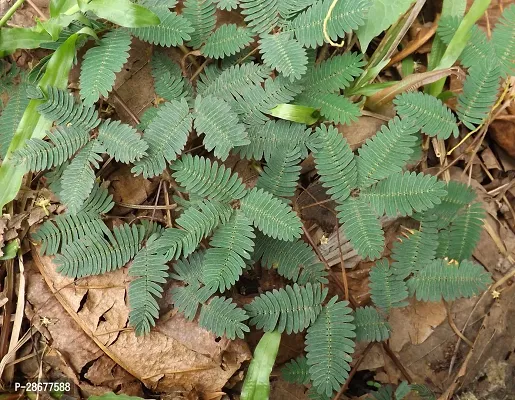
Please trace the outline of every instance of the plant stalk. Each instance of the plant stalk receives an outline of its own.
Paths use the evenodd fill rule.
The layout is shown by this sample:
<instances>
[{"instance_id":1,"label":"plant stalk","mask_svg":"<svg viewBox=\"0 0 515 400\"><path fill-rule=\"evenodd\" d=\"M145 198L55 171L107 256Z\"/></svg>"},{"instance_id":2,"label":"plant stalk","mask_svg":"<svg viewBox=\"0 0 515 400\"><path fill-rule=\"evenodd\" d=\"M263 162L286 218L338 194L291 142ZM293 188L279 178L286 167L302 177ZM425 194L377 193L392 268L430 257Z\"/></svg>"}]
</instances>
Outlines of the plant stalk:
<instances>
[{"instance_id":1,"label":"plant stalk","mask_svg":"<svg viewBox=\"0 0 515 400\"><path fill-rule=\"evenodd\" d=\"M492 0L475 0L470 9L463 19L445 52L440 62L434 70L439 70L452 67L462 53L470 38L471 30L473 26L482 16L488 8ZM442 79L431 85L428 93L436 97L442 93L445 83L445 79Z\"/></svg>"},{"instance_id":2,"label":"plant stalk","mask_svg":"<svg viewBox=\"0 0 515 400\"><path fill-rule=\"evenodd\" d=\"M25 0L17 0L10 8L6 13L0 20L0 27L4 26L7 22L21 5L23 4Z\"/></svg>"}]
</instances>

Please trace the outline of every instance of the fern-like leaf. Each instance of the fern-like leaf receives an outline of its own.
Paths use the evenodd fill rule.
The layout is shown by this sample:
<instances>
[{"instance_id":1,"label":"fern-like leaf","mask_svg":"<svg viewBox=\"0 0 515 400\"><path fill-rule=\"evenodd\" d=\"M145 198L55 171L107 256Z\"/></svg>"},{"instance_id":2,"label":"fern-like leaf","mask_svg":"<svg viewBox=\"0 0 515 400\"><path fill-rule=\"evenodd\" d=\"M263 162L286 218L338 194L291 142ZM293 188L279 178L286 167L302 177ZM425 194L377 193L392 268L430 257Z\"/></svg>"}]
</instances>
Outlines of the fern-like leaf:
<instances>
[{"instance_id":1,"label":"fern-like leaf","mask_svg":"<svg viewBox=\"0 0 515 400\"><path fill-rule=\"evenodd\" d=\"M147 143L143 140L136 130L129 125L121 123L120 121L112 121L109 119L100 124L97 140L103 148L105 152L111 156L117 161L125 163L131 163L146 155L146 151L148 147Z\"/></svg>"},{"instance_id":2,"label":"fern-like leaf","mask_svg":"<svg viewBox=\"0 0 515 400\"><path fill-rule=\"evenodd\" d=\"M237 337L243 340L244 333L250 331L248 327L244 323L248 318L244 310L239 308L229 299L222 297L214 297L208 304L204 304L202 307L199 319L199 325L204 328L212 332L218 336L225 336L230 339L234 339Z\"/></svg>"},{"instance_id":3,"label":"fern-like leaf","mask_svg":"<svg viewBox=\"0 0 515 400\"><path fill-rule=\"evenodd\" d=\"M165 9L159 9L151 6L151 10L160 18L160 23L157 25L130 29L130 31L133 35L142 40L154 44L169 47L182 45L184 41L188 41L191 39L194 29L190 21L183 16Z\"/></svg>"},{"instance_id":4,"label":"fern-like leaf","mask_svg":"<svg viewBox=\"0 0 515 400\"><path fill-rule=\"evenodd\" d=\"M356 341L373 342L377 342L386 341L390 336L391 326L375 308L366 306L368 307L357 307L354 314L354 322L356 329Z\"/></svg>"},{"instance_id":5,"label":"fern-like leaf","mask_svg":"<svg viewBox=\"0 0 515 400\"><path fill-rule=\"evenodd\" d=\"M410 118L414 120L422 132L432 137L436 136L439 139L446 140L452 135L458 137L459 131L455 118L450 109L435 97L421 92L412 92L399 95L393 101L396 107L397 113L403 118Z\"/></svg>"},{"instance_id":6,"label":"fern-like leaf","mask_svg":"<svg viewBox=\"0 0 515 400\"><path fill-rule=\"evenodd\" d=\"M321 125L316 131L310 143L310 147L312 148L316 166L318 172L323 186L327 189L327 193L335 201L340 204L350 196L351 190L356 187L357 179L357 169L354 155L346 140L337 129L331 126Z\"/></svg>"},{"instance_id":7,"label":"fern-like leaf","mask_svg":"<svg viewBox=\"0 0 515 400\"><path fill-rule=\"evenodd\" d=\"M199 307L206 302L215 292L214 288L212 288L205 286L201 286L197 283L189 284L185 286L181 286L173 287L171 290L172 299L175 309L183 314L186 319L193 320L197 314Z\"/></svg>"},{"instance_id":8,"label":"fern-like leaf","mask_svg":"<svg viewBox=\"0 0 515 400\"><path fill-rule=\"evenodd\" d=\"M293 242L287 242L273 239L267 236L258 233L256 240L256 247L253 256L254 260L261 259L261 265L269 269L276 269L278 274L295 282L300 281L301 271L308 270L314 267L318 262L317 256L309 245L300 240ZM310 280L313 283L326 283L325 274L318 277L318 279Z\"/></svg>"},{"instance_id":9,"label":"fern-like leaf","mask_svg":"<svg viewBox=\"0 0 515 400\"><path fill-rule=\"evenodd\" d=\"M414 232L406 237L401 237L394 243L392 253L392 258L394 261L391 266L393 274L403 280L414 273L434 259L438 245L438 240L437 219L435 218L432 220L421 222L420 230Z\"/></svg>"},{"instance_id":10,"label":"fern-like leaf","mask_svg":"<svg viewBox=\"0 0 515 400\"><path fill-rule=\"evenodd\" d=\"M222 292L232 287L239 278L245 267L245 260L249 260L254 248L254 244L253 240L255 236L251 222L242 212L236 211L228 222L217 229L210 240L210 247L206 252L204 259L203 278L203 282L207 287L214 288Z\"/></svg>"},{"instance_id":11,"label":"fern-like leaf","mask_svg":"<svg viewBox=\"0 0 515 400\"><path fill-rule=\"evenodd\" d=\"M299 164L301 159L299 149L287 150L278 149L272 156L260 175L256 183L256 187L264 190L278 197L288 199L293 197L300 175L301 168Z\"/></svg>"},{"instance_id":12,"label":"fern-like leaf","mask_svg":"<svg viewBox=\"0 0 515 400\"><path fill-rule=\"evenodd\" d=\"M388 216L394 217L400 214L403 216L412 215L413 211L420 212L433 208L436 205L441 203L441 198L447 195L445 188L446 184L442 181L438 181L435 176L412 172L403 172L394 174L376 184L361 191L361 198L370 204L379 216L385 214Z\"/></svg>"},{"instance_id":13,"label":"fern-like leaf","mask_svg":"<svg viewBox=\"0 0 515 400\"><path fill-rule=\"evenodd\" d=\"M176 220L176 224L183 229L167 228L156 242L154 249L154 253L165 252L167 261L180 258L182 256L186 257L195 251L201 241L211 234L220 223L225 224L231 217L233 210L229 205L213 201L202 201L195 207L190 207Z\"/></svg>"},{"instance_id":14,"label":"fern-like leaf","mask_svg":"<svg viewBox=\"0 0 515 400\"><path fill-rule=\"evenodd\" d=\"M239 0L213 0L217 5L217 9L223 10L230 11L237 8L239 4Z\"/></svg>"},{"instance_id":15,"label":"fern-like leaf","mask_svg":"<svg viewBox=\"0 0 515 400\"><path fill-rule=\"evenodd\" d=\"M257 34L264 34L268 33L278 24L279 18L279 0L240 0L240 8L242 9L241 14L245 16L245 21L250 29Z\"/></svg>"},{"instance_id":16,"label":"fern-like leaf","mask_svg":"<svg viewBox=\"0 0 515 400\"><path fill-rule=\"evenodd\" d=\"M258 86L250 86L245 89L240 97L230 102L232 109L239 114L241 121L250 126L265 124L270 118L264 114L269 114L273 108L280 104L285 104L291 102L302 89L298 82L292 82L288 79L280 76L275 79L270 78L265 81L264 87Z\"/></svg>"},{"instance_id":17,"label":"fern-like leaf","mask_svg":"<svg viewBox=\"0 0 515 400\"><path fill-rule=\"evenodd\" d=\"M144 225L132 225L124 224L113 228L112 234L109 234L107 239L102 236L87 236L62 248L62 252L55 257L54 262L56 264L58 272L66 276L76 278L102 274L122 267L130 261L141 248L141 243L144 239L146 231Z\"/></svg>"},{"instance_id":18,"label":"fern-like leaf","mask_svg":"<svg viewBox=\"0 0 515 400\"><path fill-rule=\"evenodd\" d=\"M302 223L296 214L291 208L279 199L261 189L254 188L246 196L241 199L241 209L257 228L267 235L275 239L290 241L299 238L302 232Z\"/></svg>"},{"instance_id":19,"label":"fern-like leaf","mask_svg":"<svg viewBox=\"0 0 515 400\"><path fill-rule=\"evenodd\" d=\"M96 236L106 234L110 231L100 217L100 213L107 213L113 206L112 197L108 194L107 190L96 185L91 195L86 202L83 207L76 215L70 214L63 214L43 223L31 237L36 241L41 242L40 250L41 254L52 255L58 253L61 248L70 244L87 236Z\"/></svg>"},{"instance_id":20,"label":"fern-like leaf","mask_svg":"<svg viewBox=\"0 0 515 400\"><path fill-rule=\"evenodd\" d=\"M264 64L267 65L281 73L292 81L299 79L306 73L308 58L305 50L296 40L291 37L289 33L281 33L277 34L264 36L259 42L260 48Z\"/></svg>"},{"instance_id":21,"label":"fern-like leaf","mask_svg":"<svg viewBox=\"0 0 515 400\"><path fill-rule=\"evenodd\" d=\"M440 254L438 255L447 257L452 260L462 261L470 258L479 241L483 225L483 221L485 217L485 212L480 203L475 203L466 207L458 213L457 217L451 224L449 231L449 246L448 250L444 255Z\"/></svg>"},{"instance_id":22,"label":"fern-like leaf","mask_svg":"<svg viewBox=\"0 0 515 400\"><path fill-rule=\"evenodd\" d=\"M201 53L207 57L218 59L236 54L250 44L253 40L252 35L248 29L241 27L239 27L235 24L224 24L219 27L206 41L204 45L201 49Z\"/></svg>"},{"instance_id":23,"label":"fern-like leaf","mask_svg":"<svg viewBox=\"0 0 515 400\"><path fill-rule=\"evenodd\" d=\"M189 40L188 45L193 48L196 49L200 48L203 43L208 39L215 27L216 23L216 18L215 14L216 10L212 0L185 0L182 14L194 29L191 33L191 40Z\"/></svg>"},{"instance_id":24,"label":"fern-like leaf","mask_svg":"<svg viewBox=\"0 0 515 400\"><path fill-rule=\"evenodd\" d=\"M162 297L163 290L162 285L166 282L168 275L168 268L166 261L162 255L157 256L148 254L148 248L144 248L137 254L141 255L130 265L128 275L137 278L130 282L128 290L128 295L130 311L129 316L129 324L135 328L136 335L140 335L149 333L151 327L155 326L155 321L159 316L159 306L156 299ZM149 238L150 246L152 242L158 235L154 235Z\"/></svg>"},{"instance_id":25,"label":"fern-like leaf","mask_svg":"<svg viewBox=\"0 0 515 400\"><path fill-rule=\"evenodd\" d=\"M403 307L407 305L408 291L406 284L403 279L395 275L387 260L385 259L380 259L370 271L370 281L369 286L372 300L377 307L386 311L387 312L394 308Z\"/></svg>"},{"instance_id":26,"label":"fern-like leaf","mask_svg":"<svg viewBox=\"0 0 515 400\"><path fill-rule=\"evenodd\" d=\"M325 93L313 91L305 92L294 100L299 104L312 107L317 108L322 116L325 117L324 120L331 121L337 124L345 124L349 125L354 122L356 122L361 114L359 107L344 96L333 93Z\"/></svg>"},{"instance_id":27,"label":"fern-like leaf","mask_svg":"<svg viewBox=\"0 0 515 400\"><path fill-rule=\"evenodd\" d=\"M173 162L182 151L186 143L192 124L192 119L187 102L184 99L180 102L174 101L166 103L160 108L156 117L150 123L144 134L143 138L148 144L147 155L137 162L131 171L138 175L142 174L146 178L158 175L166 168L168 162Z\"/></svg>"},{"instance_id":28,"label":"fern-like leaf","mask_svg":"<svg viewBox=\"0 0 515 400\"><path fill-rule=\"evenodd\" d=\"M251 325L256 325L257 329L262 329L266 332L275 330L289 334L301 332L315 322L322 309L322 304L327 294L327 289L322 289L321 285L313 285L309 283L305 286L300 286L296 284L277 290L266 292L256 298L249 304L244 307L249 316Z\"/></svg>"},{"instance_id":29,"label":"fern-like leaf","mask_svg":"<svg viewBox=\"0 0 515 400\"><path fill-rule=\"evenodd\" d=\"M348 301L337 302L337 298L335 295L326 305L314 324L308 329L305 341L307 354L306 356L311 380L317 393L331 396L333 392L340 389L348 377L350 369L351 355L354 351L355 326L353 322L352 310L348 306Z\"/></svg>"},{"instance_id":30,"label":"fern-like leaf","mask_svg":"<svg viewBox=\"0 0 515 400\"><path fill-rule=\"evenodd\" d=\"M58 89L54 87L48 87L48 93L46 101L37 108L42 115L49 120L55 121L56 125L60 125L64 126L69 125L88 131L96 127L100 122L97 111L93 107L89 107L80 102L76 102L72 94L65 90Z\"/></svg>"},{"instance_id":31,"label":"fern-like leaf","mask_svg":"<svg viewBox=\"0 0 515 400\"><path fill-rule=\"evenodd\" d=\"M475 129L476 125L480 125L487 119L492 108L497 98L500 84L501 72L500 64L496 58L489 58L471 67L463 87L463 93L458 96L458 103L457 112L460 119L468 128Z\"/></svg>"},{"instance_id":32,"label":"fern-like leaf","mask_svg":"<svg viewBox=\"0 0 515 400\"><path fill-rule=\"evenodd\" d=\"M279 12L282 18L286 20L290 20L298 14L310 6L314 4L315 0L279 0Z\"/></svg>"},{"instance_id":33,"label":"fern-like leaf","mask_svg":"<svg viewBox=\"0 0 515 400\"><path fill-rule=\"evenodd\" d=\"M205 252L203 251L196 251L187 258L183 258L177 261L173 266L173 272L169 275L174 279L183 282L188 285L200 284L203 276L203 263Z\"/></svg>"},{"instance_id":34,"label":"fern-like leaf","mask_svg":"<svg viewBox=\"0 0 515 400\"><path fill-rule=\"evenodd\" d=\"M339 92L339 90L347 88L354 79L362 74L365 63L361 54L353 52L334 56L327 60L315 65L309 69L303 81L303 83L307 91L317 91L329 93Z\"/></svg>"},{"instance_id":35,"label":"fern-like leaf","mask_svg":"<svg viewBox=\"0 0 515 400\"><path fill-rule=\"evenodd\" d=\"M311 132L305 125L298 123L294 123L282 120L277 121L268 121L265 125L251 126L248 127L248 132L250 144L236 149L243 158L259 160L264 158L268 163L277 149L290 148L300 151L301 158L306 158L308 154L308 150L307 145Z\"/></svg>"},{"instance_id":36,"label":"fern-like leaf","mask_svg":"<svg viewBox=\"0 0 515 400\"><path fill-rule=\"evenodd\" d=\"M241 179L229 169L217 162L213 162L203 157L193 156L186 154L182 158L171 165L171 169L175 171L173 176L177 181L188 193L193 194L199 197L206 197L210 199L227 202L233 200L240 199L245 195L246 190Z\"/></svg>"},{"instance_id":37,"label":"fern-like leaf","mask_svg":"<svg viewBox=\"0 0 515 400\"><path fill-rule=\"evenodd\" d=\"M512 4L504 10L493 30L492 37L492 42L497 56L502 66L503 75L515 75L515 6Z\"/></svg>"},{"instance_id":38,"label":"fern-like leaf","mask_svg":"<svg viewBox=\"0 0 515 400\"><path fill-rule=\"evenodd\" d=\"M443 259L438 259L433 261L407 282L411 292L415 293L417 299L424 301L440 301L442 298L447 301L455 300L459 298L476 296L486 289L491 282L490 274L487 273L482 266L467 260L462 261L458 266L453 262L448 262Z\"/></svg>"},{"instance_id":39,"label":"fern-like leaf","mask_svg":"<svg viewBox=\"0 0 515 400\"><path fill-rule=\"evenodd\" d=\"M436 219L437 226L439 229L446 228L456 217L462 208L472 203L476 196L475 192L468 186L466 184L455 181L450 181L446 184L445 188L447 195L441 198L441 203L437 205L433 208L421 214L415 214L414 218L420 221L430 221Z\"/></svg>"},{"instance_id":40,"label":"fern-like leaf","mask_svg":"<svg viewBox=\"0 0 515 400\"><path fill-rule=\"evenodd\" d=\"M182 77L182 72L179 66L168 57L160 52L155 52L152 57L151 66L152 64L152 75L154 79L154 88L157 95L168 101L174 100L179 101L183 98L189 99L192 95L192 89L190 83ZM141 123L144 123L143 118L141 118ZM157 108L155 112L157 113Z\"/></svg>"},{"instance_id":41,"label":"fern-like leaf","mask_svg":"<svg viewBox=\"0 0 515 400\"><path fill-rule=\"evenodd\" d=\"M204 134L204 145L208 151L214 150L214 155L223 160L227 158L231 149L237 146L242 146L250 143L247 137L244 125L240 123L237 115L232 110L228 103L222 99L211 96L203 98L199 95L195 102L194 125L198 134Z\"/></svg>"},{"instance_id":42,"label":"fern-like leaf","mask_svg":"<svg viewBox=\"0 0 515 400\"><path fill-rule=\"evenodd\" d=\"M88 50L84 56L84 60L81 67L80 82L80 95L85 105L91 106L102 96L107 97L114 84L116 76L128 59L131 41L131 36L125 31L121 29L117 29L107 33L99 42L98 45Z\"/></svg>"},{"instance_id":43,"label":"fern-like leaf","mask_svg":"<svg viewBox=\"0 0 515 400\"><path fill-rule=\"evenodd\" d=\"M84 146L70 163L63 173L61 183L62 189L59 195L62 202L68 207L68 211L72 214L77 213L82 207L85 201L90 194L93 188L95 180L95 175L93 167L99 169L99 162L103 160L100 154L104 151L97 142L93 141Z\"/></svg>"},{"instance_id":44,"label":"fern-like leaf","mask_svg":"<svg viewBox=\"0 0 515 400\"><path fill-rule=\"evenodd\" d=\"M365 144L359 149L359 156L357 160L358 170L358 183L361 188L365 188L393 174L401 171L410 158L413 153L413 149L417 142L417 135L418 129L413 120L409 119L401 120L396 117L389 122L387 127L383 126L379 132L372 138L367 140Z\"/></svg>"},{"instance_id":45,"label":"fern-like leaf","mask_svg":"<svg viewBox=\"0 0 515 400\"><path fill-rule=\"evenodd\" d=\"M90 137L88 132L82 129L69 126L71 127L57 127L52 131L48 132L47 135L51 142L36 138L33 138L26 141L26 146L21 148L13 153L12 158L14 164L23 164L29 170L34 172L52 168L61 165L69 159L82 147L87 143Z\"/></svg>"},{"instance_id":46,"label":"fern-like leaf","mask_svg":"<svg viewBox=\"0 0 515 400\"><path fill-rule=\"evenodd\" d=\"M296 358L291 360L287 363L281 368L281 375L284 380L290 383L302 385L308 384L310 380L309 372L309 368L306 357L300 356Z\"/></svg>"},{"instance_id":47,"label":"fern-like leaf","mask_svg":"<svg viewBox=\"0 0 515 400\"><path fill-rule=\"evenodd\" d=\"M260 64L251 63L239 65L235 65L227 69L215 76L211 76L206 73L200 76L197 86L197 93L202 96L213 95L228 101L236 97L238 98L250 87L261 85L263 81L267 78L270 72L269 68Z\"/></svg>"},{"instance_id":48,"label":"fern-like leaf","mask_svg":"<svg viewBox=\"0 0 515 400\"><path fill-rule=\"evenodd\" d=\"M379 258L384 248L384 234L382 230L380 221L372 210L364 201L359 198L349 198L340 205L335 208L338 212L338 218L343 227L345 234L360 256L364 258L368 257L372 260Z\"/></svg>"},{"instance_id":49,"label":"fern-like leaf","mask_svg":"<svg viewBox=\"0 0 515 400\"><path fill-rule=\"evenodd\" d=\"M322 45L325 41L323 30L324 20L328 13L333 0L318 0L314 5L296 17L291 23L291 28L294 32L297 39L303 46L308 47L315 48ZM327 23L327 32L333 43L339 39L345 37L345 33L349 33L365 23L365 19L371 2L367 0L341 0L336 3Z\"/></svg>"},{"instance_id":50,"label":"fern-like leaf","mask_svg":"<svg viewBox=\"0 0 515 400\"><path fill-rule=\"evenodd\" d=\"M0 158L5 158L9 146L25 110L29 102L29 99L26 94L26 84L20 84L13 89L7 104L0 115Z\"/></svg>"}]
</instances>

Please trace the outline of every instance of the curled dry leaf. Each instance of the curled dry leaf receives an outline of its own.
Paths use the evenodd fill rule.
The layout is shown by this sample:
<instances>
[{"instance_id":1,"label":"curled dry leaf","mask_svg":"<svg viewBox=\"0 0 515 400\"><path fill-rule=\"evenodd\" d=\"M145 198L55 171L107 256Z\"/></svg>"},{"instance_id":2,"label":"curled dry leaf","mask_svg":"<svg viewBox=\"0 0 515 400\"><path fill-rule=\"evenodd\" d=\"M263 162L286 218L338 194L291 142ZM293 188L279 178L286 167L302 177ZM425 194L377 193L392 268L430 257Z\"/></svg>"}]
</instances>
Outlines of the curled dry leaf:
<instances>
[{"instance_id":1,"label":"curled dry leaf","mask_svg":"<svg viewBox=\"0 0 515 400\"><path fill-rule=\"evenodd\" d=\"M75 282L58 274L51 258L41 256L37 248L33 246L32 255L38 269L57 300L81 330L98 349L99 354L104 353L117 364L148 387L158 392L169 392L175 390L208 394L220 391L229 379L251 355L246 343L240 340L232 341L224 339L217 341L215 336L202 329L194 322L189 322L178 314L162 319L149 335L137 338L132 330L127 328L129 310L126 304L126 289L129 279L126 268L121 269L104 275L88 277Z\"/></svg>"}]
</instances>

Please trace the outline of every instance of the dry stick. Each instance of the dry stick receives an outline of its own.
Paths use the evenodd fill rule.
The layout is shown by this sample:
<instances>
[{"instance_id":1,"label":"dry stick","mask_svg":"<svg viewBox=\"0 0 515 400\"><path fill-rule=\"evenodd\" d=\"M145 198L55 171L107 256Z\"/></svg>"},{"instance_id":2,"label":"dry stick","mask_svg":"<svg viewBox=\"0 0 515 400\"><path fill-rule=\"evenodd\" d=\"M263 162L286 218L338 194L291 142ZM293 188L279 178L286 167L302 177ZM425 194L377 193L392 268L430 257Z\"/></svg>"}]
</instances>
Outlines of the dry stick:
<instances>
[{"instance_id":1,"label":"dry stick","mask_svg":"<svg viewBox=\"0 0 515 400\"><path fill-rule=\"evenodd\" d=\"M165 195L165 202L166 206L170 207L170 202L168 186L170 184L167 182L164 183ZM171 209L167 209L166 211L167 223L167 227L172 227Z\"/></svg>"},{"instance_id":2,"label":"dry stick","mask_svg":"<svg viewBox=\"0 0 515 400\"><path fill-rule=\"evenodd\" d=\"M330 270L330 267L327 261L318 248L310 234L303 224L302 225L302 229L304 234L308 240L311 246L317 255L319 259L323 262L327 270Z\"/></svg>"},{"instance_id":3,"label":"dry stick","mask_svg":"<svg viewBox=\"0 0 515 400\"><path fill-rule=\"evenodd\" d=\"M466 321L465 322L461 332L464 333L467 328L472 317L479 304L485 297L489 291L490 290L486 291L485 291L477 301L473 307ZM462 338L458 336L458 339L456 343L449 367L448 374L448 378L451 375L453 367L457 357L457 355Z\"/></svg>"},{"instance_id":4,"label":"dry stick","mask_svg":"<svg viewBox=\"0 0 515 400\"><path fill-rule=\"evenodd\" d=\"M39 8L32 0L26 0L28 4L32 7L43 21L47 20L47 18L45 15Z\"/></svg>"},{"instance_id":5,"label":"dry stick","mask_svg":"<svg viewBox=\"0 0 515 400\"><path fill-rule=\"evenodd\" d=\"M152 207L153 211L152 212L152 218L156 217L155 216L155 213L157 209L158 204L160 195L163 182L162 178L159 183L158 189L157 192L155 199L154 204Z\"/></svg>"},{"instance_id":6,"label":"dry stick","mask_svg":"<svg viewBox=\"0 0 515 400\"><path fill-rule=\"evenodd\" d=\"M437 15L436 19L431 27L420 39L416 39L412 41L401 51L394 56L385 68L391 67L393 65L401 61L405 58L412 54L421 47L432 38L435 34L438 27L438 22L440 18L440 15Z\"/></svg>"},{"instance_id":7,"label":"dry stick","mask_svg":"<svg viewBox=\"0 0 515 400\"><path fill-rule=\"evenodd\" d=\"M202 65L198 68L197 69L193 75L191 76L190 81L191 82L193 82L196 77L203 71L209 62L211 60L207 59L206 59Z\"/></svg>"},{"instance_id":8,"label":"dry stick","mask_svg":"<svg viewBox=\"0 0 515 400\"><path fill-rule=\"evenodd\" d=\"M446 308L448 318L448 322L450 326L456 335L464 341L469 347L473 348L473 343L459 330L454 321L451 314L451 309L448 303L447 303L444 299L443 302Z\"/></svg>"},{"instance_id":9,"label":"dry stick","mask_svg":"<svg viewBox=\"0 0 515 400\"><path fill-rule=\"evenodd\" d=\"M14 287L14 260L10 259L5 262L7 275L5 279L6 285L4 291L8 300L4 306L3 313L3 328L0 334L0 361L8 352L9 338L11 327L10 321L12 312L13 305Z\"/></svg>"},{"instance_id":10,"label":"dry stick","mask_svg":"<svg viewBox=\"0 0 515 400\"><path fill-rule=\"evenodd\" d=\"M338 400L340 397L348 388L352 379L358 370L359 367L365 357L375 344L375 342L370 342L367 346L352 368L347 379L344 384L338 392L333 399L334 400Z\"/></svg>"},{"instance_id":11,"label":"dry stick","mask_svg":"<svg viewBox=\"0 0 515 400\"><path fill-rule=\"evenodd\" d=\"M410 385L413 381L413 377L412 379L411 375L403 365L391 349L387 343L383 342L382 344L383 348L390 358L395 364L400 371L404 376Z\"/></svg>"},{"instance_id":12,"label":"dry stick","mask_svg":"<svg viewBox=\"0 0 515 400\"><path fill-rule=\"evenodd\" d=\"M111 92L115 100L119 102L123 109L126 111L136 124L136 125L140 124L140 120L128 106L125 102L119 95L116 90L113 89L112 92Z\"/></svg>"}]
</instances>

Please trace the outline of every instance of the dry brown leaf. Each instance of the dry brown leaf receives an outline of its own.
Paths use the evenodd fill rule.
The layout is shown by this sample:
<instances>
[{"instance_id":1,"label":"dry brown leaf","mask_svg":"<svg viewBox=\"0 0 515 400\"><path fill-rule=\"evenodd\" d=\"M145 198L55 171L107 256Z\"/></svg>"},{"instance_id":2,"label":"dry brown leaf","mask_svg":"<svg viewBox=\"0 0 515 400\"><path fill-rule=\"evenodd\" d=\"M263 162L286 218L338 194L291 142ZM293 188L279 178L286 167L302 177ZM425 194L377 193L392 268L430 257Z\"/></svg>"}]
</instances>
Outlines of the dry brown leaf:
<instances>
[{"instance_id":1,"label":"dry brown leaf","mask_svg":"<svg viewBox=\"0 0 515 400\"><path fill-rule=\"evenodd\" d=\"M32 253L38 268L57 299L81 329L106 355L132 375L140 380L148 387L157 391L169 392L174 390L197 391L201 393L219 392L228 380L251 355L246 343L240 340L230 341L223 339L217 342L215 336L200 328L196 322L189 322L178 313L162 320L151 333L143 337L136 337L132 329L127 329L128 308L126 303L127 267L104 275L85 278L75 282L58 274L51 258L41 256L34 247Z\"/></svg>"},{"instance_id":2,"label":"dry brown leaf","mask_svg":"<svg viewBox=\"0 0 515 400\"><path fill-rule=\"evenodd\" d=\"M386 122L377 118L366 116L361 116L358 120L350 125L338 125L337 127L349 144L352 150L355 150L363 145L365 141L376 134Z\"/></svg>"},{"instance_id":3,"label":"dry brown leaf","mask_svg":"<svg viewBox=\"0 0 515 400\"><path fill-rule=\"evenodd\" d=\"M8 218L6 215L2 215L1 217L0 215L0 258L4 254L2 250L5 245L4 234L4 233L7 229Z\"/></svg>"},{"instance_id":4,"label":"dry brown leaf","mask_svg":"<svg viewBox=\"0 0 515 400\"><path fill-rule=\"evenodd\" d=\"M407 343L416 344L421 344L432 334L435 328L445 321L447 315L445 307L443 303L422 302L411 298L408 306L404 308L395 308L390 312L389 320L392 330L390 341L391 349L395 352L400 352Z\"/></svg>"},{"instance_id":5,"label":"dry brown leaf","mask_svg":"<svg viewBox=\"0 0 515 400\"><path fill-rule=\"evenodd\" d=\"M496 120L489 126L489 134L492 139L509 155L513 158L515 158L515 123L511 121L501 120Z\"/></svg>"}]
</instances>

